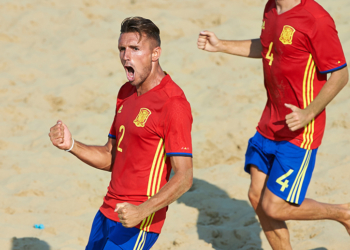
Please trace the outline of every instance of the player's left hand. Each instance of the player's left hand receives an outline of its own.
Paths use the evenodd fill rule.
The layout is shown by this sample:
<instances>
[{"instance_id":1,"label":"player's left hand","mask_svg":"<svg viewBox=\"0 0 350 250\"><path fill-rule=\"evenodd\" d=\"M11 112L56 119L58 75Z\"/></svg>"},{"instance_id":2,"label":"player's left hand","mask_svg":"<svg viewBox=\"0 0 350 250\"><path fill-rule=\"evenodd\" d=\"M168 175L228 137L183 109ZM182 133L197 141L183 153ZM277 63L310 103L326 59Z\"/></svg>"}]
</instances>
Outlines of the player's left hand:
<instances>
[{"instance_id":1,"label":"player's left hand","mask_svg":"<svg viewBox=\"0 0 350 250\"><path fill-rule=\"evenodd\" d=\"M301 109L291 104L285 104L286 107L292 110L292 113L286 115L286 122L288 126L291 131L295 131L299 129L304 128L313 118L306 109Z\"/></svg>"},{"instance_id":2,"label":"player's left hand","mask_svg":"<svg viewBox=\"0 0 350 250\"><path fill-rule=\"evenodd\" d=\"M126 203L122 203L116 204L116 207L114 212L117 212L120 221L124 227L129 228L133 227L137 225L141 222L143 218L142 217L141 212L139 207L129 203L124 202Z\"/></svg>"}]
</instances>

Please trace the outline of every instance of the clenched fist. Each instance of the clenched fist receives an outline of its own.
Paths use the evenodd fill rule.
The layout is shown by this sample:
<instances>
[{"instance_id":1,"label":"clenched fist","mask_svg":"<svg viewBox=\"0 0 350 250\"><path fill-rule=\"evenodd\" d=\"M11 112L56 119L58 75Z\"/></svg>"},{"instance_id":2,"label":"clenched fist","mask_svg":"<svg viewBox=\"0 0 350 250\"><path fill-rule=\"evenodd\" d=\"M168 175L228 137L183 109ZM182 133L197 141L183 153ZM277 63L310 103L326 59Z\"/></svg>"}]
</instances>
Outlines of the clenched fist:
<instances>
[{"instance_id":1,"label":"clenched fist","mask_svg":"<svg viewBox=\"0 0 350 250\"><path fill-rule=\"evenodd\" d=\"M303 128L308 125L309 122L314 118L312 114L311 114L305 109L301 109L291 104L285 104L286 107L290 109L291 109L292 113L286 115L286 122L288 126L291 131L295 131L299 129Z\"/></svg>"},{"instance_id":2,"label":"clenched fist","mask_svg":"<svg viewBox=\"0 0 350 250\"><path fill-rule=\"evenodd\" d=\"M220 47L220 39L218 39L214 33L209 31L201 31L198 38L197 45L198 49L200 49L211 52L219 52L220 50L219 45Z\"/></svg>"},{"instance_id":3,"label":"clenched fist","mask_svg":"<svg viewBox=\"0 0 350 250\"><path fill-rule=\"evenodd\" d=\"M72 145L72 137L70 132L65 124L60 120L59 121L58 119L57 124L50 128L50 133L48 134L53 145L60 149L65 150L69 150Z\"/></svg>"},{"instance_id":4,"label":"clenched fist","mask_svg":"<svg viewBox=\"0 0 350 250\"><path fill-rule=\"evenodd\" d=\"M144 219L142 214L139 207L129 203L124 203L116 204L115 212L117 212L120 221L124 227L129 228L133 227L137 225Z\"/></svg>"}]
</instances>

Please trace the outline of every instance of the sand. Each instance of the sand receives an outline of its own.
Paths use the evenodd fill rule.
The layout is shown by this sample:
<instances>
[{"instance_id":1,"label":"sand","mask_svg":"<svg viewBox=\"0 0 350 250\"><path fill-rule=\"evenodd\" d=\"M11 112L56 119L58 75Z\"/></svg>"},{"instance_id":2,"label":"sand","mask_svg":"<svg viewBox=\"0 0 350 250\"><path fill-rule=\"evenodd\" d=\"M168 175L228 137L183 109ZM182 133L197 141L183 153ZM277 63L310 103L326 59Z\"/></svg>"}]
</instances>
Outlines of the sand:
<instances>
[{"instance_id":1,"label":"sand","mask_svg":"<svg viewBox=\"0 0 350 250\"><path fill-rule=\"evenodd\" d=\"M152 19L161 29L163 53L161 57L161 65L184 90L193 109L194 184L190 191L170 206L163 232L153 249L195 250L200 249L270 249L253 210L247 199L249 176L243 170L244 155L248 139L253 135L266 100L262 72L261 61L199 51L196 47L196 41L199 31L206 29L216 32L221 39L243 39L259 37L265 0L232 1L220 0L215 1L121 0L22 0L18 1L0 0L0 7L0 157L0 248L5 250L16 249L64 250L83 249L86 244L94 215L102 203L111 175L85 165L68 153L60 151L53 147L47 135L51 126L60 118L68 125L75 139L90 144L100 145L105 143L113 117L117 92L126 79L124 71L119 62L117 46L120 24L125 17L138 15ZM322 146L319 150L315 173L307 195L322 202L342 203L349 202L350 159L348 155L350 138L349 130L350 84L344 89L327 108L327 126ZM350 239L342 225L331 221L303 222L289 222L293 249L308 249L329 250L350 249ZM321 0L323 5L335 19L346 57L350 59L350 40L348 14L350 10L350 2L343 0L335 1ZM33 224L45 224L45 230L34 229Z\"/></svg>"}]
</instances>

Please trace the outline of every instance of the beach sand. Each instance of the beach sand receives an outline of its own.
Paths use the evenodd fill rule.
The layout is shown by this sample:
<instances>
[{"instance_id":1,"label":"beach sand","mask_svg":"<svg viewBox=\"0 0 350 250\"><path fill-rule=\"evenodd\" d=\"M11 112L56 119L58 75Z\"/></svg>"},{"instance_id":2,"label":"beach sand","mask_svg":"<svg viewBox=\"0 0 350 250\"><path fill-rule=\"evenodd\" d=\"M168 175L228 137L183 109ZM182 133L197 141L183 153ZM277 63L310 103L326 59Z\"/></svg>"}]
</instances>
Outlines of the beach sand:
<instances>
[{"instance_id":1,"label":"beach sand","mask_svg":"<svg viewBox=\"0 0 350 250\"><path fill-rule=\"evenodd\" d=\"M193 109L194 184L190 191L169 207L165 224L154 250L259 249L270 249L256 216L247 199L250 176L243 171L244 157L248 139L253 135L266 101L261 61L201 51L196 48L197 33L205 29L213 31L222 39L246 39L259 37L265 0L232 1L220 0L215 1L121 0L29 0L14 1L0 0L0 7L0 157L0 248L5 250L16 249L62 250L85 249L92 221L107 190L111 174L87 166L69 154L52 146L48 136L49 129L60 118L67 124L75 139L88 144L101 145L105 143L114 116L116 97L120 86L126 81L125 72L119 61L117 45L121 20L129 16L141 16L152 19L161 30L162 48L161 65L183 89ZM323 143L319 150L315 171L307 196L323 202L340 203L349 202L350 129L350 85L348 85L327 108L327 125ZM341 224L328 221L293 221L288 223L294 249L303 250L350 249L350 238ZM349 2L344 0L334 1L320 1L335 20L346 56L350 59ZM34 229L33 224L45 224L45 230Z\"/></svg>"}]
</instances>

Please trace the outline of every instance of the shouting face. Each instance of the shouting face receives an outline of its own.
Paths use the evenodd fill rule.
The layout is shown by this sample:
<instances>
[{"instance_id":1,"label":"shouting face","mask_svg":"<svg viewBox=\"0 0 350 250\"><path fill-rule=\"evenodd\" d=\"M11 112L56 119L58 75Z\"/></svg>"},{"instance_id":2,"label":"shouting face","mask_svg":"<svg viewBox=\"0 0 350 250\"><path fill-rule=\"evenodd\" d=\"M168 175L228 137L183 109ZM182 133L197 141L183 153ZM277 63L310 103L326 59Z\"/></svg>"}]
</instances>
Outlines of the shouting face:
<instances>
[{"instance_id":1,"label":"shouting face","mask_svg":"<svg viewBox=\"0 0 350 250\"><path fill-rule=\"evenodd\" d=\"M121 62L124 67L128 81L134 86L138 86L142 84L147 78L150 74L152 69L152 54L154 46L154 41L143 34L142 40L137 32L131 32L129 33L123 33L120 35L118 47L119 49Z\"/></svg>"}]
</instances>

